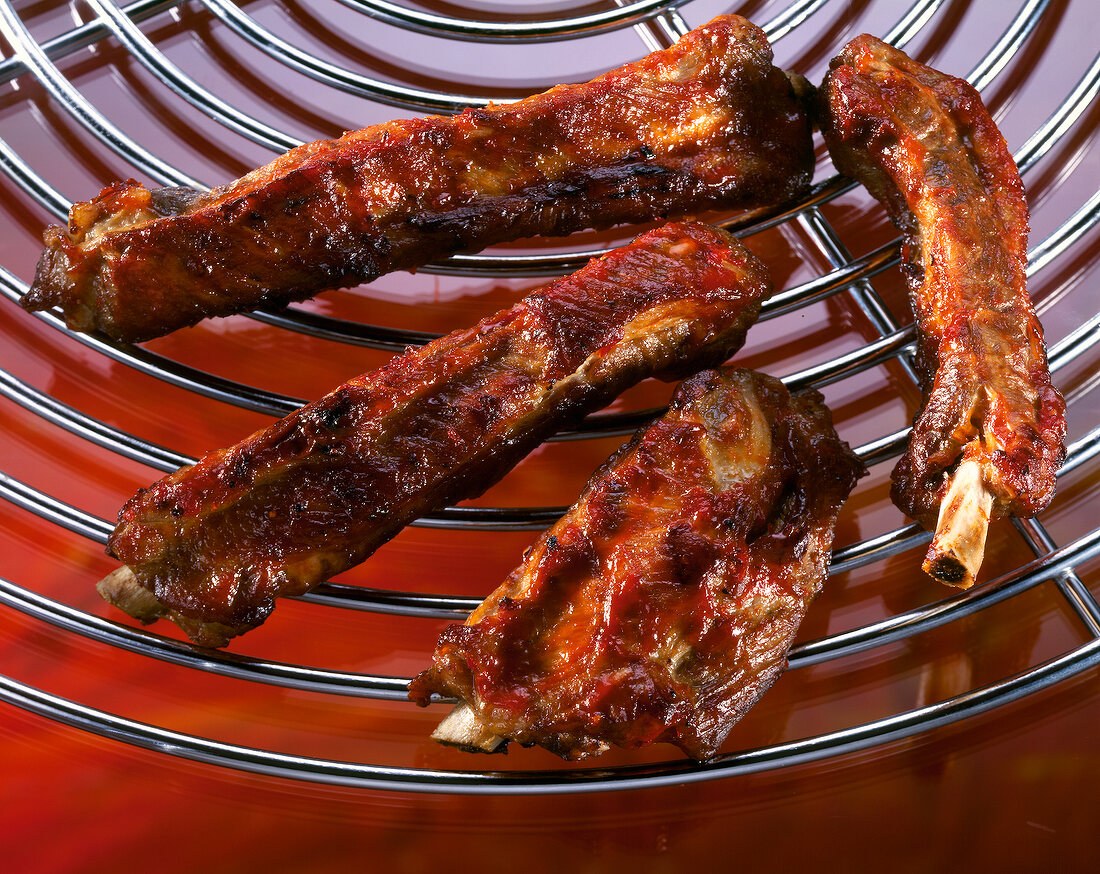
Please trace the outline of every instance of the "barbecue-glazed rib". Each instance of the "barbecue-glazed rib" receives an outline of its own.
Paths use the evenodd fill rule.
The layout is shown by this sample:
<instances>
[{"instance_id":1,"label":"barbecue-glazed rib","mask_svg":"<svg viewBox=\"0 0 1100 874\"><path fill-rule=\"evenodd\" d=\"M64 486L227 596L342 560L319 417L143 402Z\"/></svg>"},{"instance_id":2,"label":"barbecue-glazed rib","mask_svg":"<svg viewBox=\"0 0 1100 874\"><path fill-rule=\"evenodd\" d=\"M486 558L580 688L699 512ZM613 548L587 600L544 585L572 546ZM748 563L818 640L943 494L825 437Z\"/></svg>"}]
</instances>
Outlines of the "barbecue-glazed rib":
<instances>
[{"instance_id":1,"label":"barbecue-glazed rib","mask_svg":"<svg viewBox=\"0 0 1100 874\"><path fill-rule=\"evenodd\" d=\"M813 390L793 398L778 380L751 371L726 369L698 374L679 387L667 414L625 446L589 481L577 504L528 551L522 565L461 625L450 626L441 635L431 667L412 681L409 697L426 705L433 693L459 697L463 703L436 729L436 740L492 751L508 740L542 746L570 760L601 752L613 744L628 748L669 741L699 760L714 756L730 730L783 670L794 634L825 577L839 508L863 472L863 465L834 432L828 411Z\"/></svg>"},{"instance_id":2,"label":"barbecue-glazed rib","mask_svg":"<svg viewBox=\"0 0 1100 874\"><path fill-rule=\"evenodd\" d=\"M554 430L572 423L645 377L677 378L723 361L740 343L772 286L761 263L729 234L703 225L680 223L654 230L481 323L394 358L383 368L358 378L229 449L216 451L137 494L123 509L108 548L125 566L99 584L103 596L133 615L148 621L166 613L197 643L215 647L264 620L279 596L301 593L361 561L417 516L483 491Z\"/></svg>"},{"instance_id":3,"label":"barbecue-glazed rib","mask_svg":"<svg viewBox=\"0 0 1100 874\"><path fill-rule=\"evenodd\" d=\"M924 383L924 406L915 420L907 451L893 471L893 499L902 510L936 533L924 569L947 584L970 586L982 558L989 517L1035 515L1051 501L1064 452L1064 401L1051 385L1042 332L1026 289L1028 209L1018 171L1003 138L970 84L932 70L877 39L864 35L851 42L832 63L821 92L821 127L837 168L862 182L881 201L904 234L903 262L920 336L919 365Z\"/></svg>"},{"instance_id":4,"label":"barbecue-glazed rib","mask_svg":"<svg viewBox=\"0 0 1100 874\"><path fill-rule=\"evenodd\" d=\"M72 206L68 228L50 227L45 233L46 248L24 307L34 310L60 305L71 327L136 343L207 318L286 304L331 288L352 286L395 270L414 268L445 256L527 236L564 234L583 229L787 201L806 189L814 168L806 83L773 67L771 49L762 31L740 17L726 15L684 36L677 44L583 84L558 87L511 105L467 110L456 116L395 121L300 147L235 182L205 194L181 187L150 191L133 181L108 187L93 201Z\"/></svg>"}]
</instances>

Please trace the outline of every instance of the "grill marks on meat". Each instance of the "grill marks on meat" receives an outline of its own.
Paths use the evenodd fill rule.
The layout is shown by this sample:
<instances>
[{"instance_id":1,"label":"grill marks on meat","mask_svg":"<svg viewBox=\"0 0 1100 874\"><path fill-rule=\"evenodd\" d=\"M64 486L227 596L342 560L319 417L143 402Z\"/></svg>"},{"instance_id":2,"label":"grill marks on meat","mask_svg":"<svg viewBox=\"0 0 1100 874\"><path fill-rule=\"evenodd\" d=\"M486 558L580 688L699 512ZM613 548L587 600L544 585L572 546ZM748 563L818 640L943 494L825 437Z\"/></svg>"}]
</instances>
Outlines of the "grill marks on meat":
<instances>
[{"instance_id":1,"label":"grill marks on meat","mask_svg":"<svg viewBox=\"0 0 1100 874\"><path fill-rule=\"evenodd\" d=\"M145 621L167 614L197 643L215 647L265 620L277 597L301 593L361 561L415 517L482 492L553 431L606 404L627 387L651 375L671 380L720 363L739 346L771 287L763 265L729 234L700 224L675 223L650 232L473 327L397 356L381 369L357 378L233 447L215 452L138 493L123 509L108 548L126 567L102 582L99 590L112 602Z\"/></svg>"},{"instance_id":2,"label":"grill marks on meat","mask_svg":"<svg viewBox=\"0 0 1100 874\"><path fill-rule=\"evenodd\" d=\"M327 289L355 285L391 271L413 268L445 256L527 236L564 234L583 229L790 200L808 188L814 163L804 80L775 68L763 31L740 17L726 15L684 36L676 45L583 84L557 87L511 105L467 110L456 116L395 121L300 147L237 181L205 194L187 189L148 190L134 181L109 186L94 200L73 205L68 226L45 231L46 248L23 306L32 310L60 306L71 328L135 342L219 316L301 300Z\"/></svg>"},{"instance_id":3,"label":"grill marks on meat","mask_svg":"<svg viewBox=\"0 0 1100 874\"><path fill-rule=\"evenodd\" d=\"M908 448L893 473L893 499L903 511L937 533L925 568L946 582L970 586L984 547L985 524L990 516L1031 516L1042 510L1053 497L1056 473L1064 457L1064 401L1050 382L1042 331L1026 289L1028 213L1023 186L1009 150L977 93L968 83L932 70L877 39L864 35L851 42L833 62L821 91L821 127L837 168L862 182L885 206L905 236L904 266L920 336L919 363L924 383L924 404L915 421Z\"/></svg>"},{"instance_id":4,"label":"grill marks on meat","mask_svg":"<svg viewBox=\"0 0 1100 874\"><path fill-rule=\"evenodd\" d=\"M812 391L792 397L778 380L745 370L702 372L680 386L666 415L623 447L588 483L577 504L528 551L522 565L462 624L443 631L430 668L412 681L409 697L426 705L433 693L458 697L464 702L436 731L438 740L489 750L508 740L542 746L570 760L601 752L614 744L628 749L668 741L699 760L714 756L731 728L784 670L788 651L807 607L822 588L839 508L863 472L863 465L836 435L819 394Z\"/></svg>"}]
</instances>

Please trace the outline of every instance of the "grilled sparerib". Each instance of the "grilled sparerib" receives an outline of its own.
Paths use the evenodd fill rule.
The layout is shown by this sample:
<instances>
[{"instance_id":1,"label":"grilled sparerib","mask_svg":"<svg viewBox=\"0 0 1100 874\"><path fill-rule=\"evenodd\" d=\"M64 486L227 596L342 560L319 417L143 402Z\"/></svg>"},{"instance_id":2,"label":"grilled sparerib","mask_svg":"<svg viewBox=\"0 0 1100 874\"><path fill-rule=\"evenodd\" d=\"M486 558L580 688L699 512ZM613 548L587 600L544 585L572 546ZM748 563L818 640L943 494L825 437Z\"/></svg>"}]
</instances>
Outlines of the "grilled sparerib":
<instances>
[{"instance_id":1,"label":"grilled sparerib","mask_svg":"<svg viewBox=\"0 0 1100 874\"><path fill-rule=\"evenodd\" d=\"M763 265L729 234L700 224L675 223L650 232L474 326L393 358L385 367L357 378L233 447L212 453L138 493L122 510L108 549L125 567L101 583L100 590L112 602L144 620L168 614L198 643L215 647L264 620L280 595L299 594L361 561L415 517L482 492L553 431L606 404L627 387L649 376L673 379L721 362L738 347L771 287Z\"/></svg>"},{"instance_id":2,"label":"grilled sparerib","mask_svg":"<svg viewBox=\"0 0 1100 874\"><path fill-rule=\"evenodd\" d=\"M964 81L930 69L876 38L864 35L851 42L832 63L821 92L821 127L837 168L862 182L885 206L905 236L904 267L920 336L919 359L925 397L906 451L893 472L893 499L904 512L938 533L925 568L943 581L966 586L973 582L972 560L980 561L987 517L1035 515L1051 501L1064 452L1064 400L1051 384L1041 328L1026 289L1028 211L1024 190L1012 155L974 88ZM956 522L969 515L973 526Z\"/></svg>"},{"instance_id":3,"label":"grilled sparerib","mask_svg":"<svg viewBox=\"0 0 1100 874\"><path fill-rule=\"evenodd\" d=\"M782 672L794 634L825 579L838 510L863 471L863 465L836 435L820 396L812 391L792 397L779 381L751 371L726 369L698 374L679 387L667 414L629 443L591 478L577 504L529 550L522 565L461 625L451 626L442 633L431 667L412 682L410 697L426 705L433 693L459 697L485 748L488 737L541 745L571 760L604 751L612 744L628 748L669 741L699 760L714 756L731 728ZM448 734L445 720L436 739L465 742Z\"/></svg>"},{"instance_id":4,"label":"grilled sparerib","mask_svg":"<svg viewBox=\"0 0 1100 874\"><path fill-rule=\"evenodd\" d=\"M674 46L580 85L560 86L514 104L467 110L456 116L399 120L302 146L237 181L205 193L179 187L151 191L133 181L109 186L93 201L73 205L68 227L50 227L33 286L22 302L29 310L60 306L70 326L131 342L151 338L209 317L286 304L332 288L353 286L394 270L413 268L459 251L475 251L498 242L698 213L713 208L738 208L785 201L804 191L811 179L813 158L806 83L775 68L764 32L740 17L727 15L689 33Z\"/></svg>"}]
</instances>

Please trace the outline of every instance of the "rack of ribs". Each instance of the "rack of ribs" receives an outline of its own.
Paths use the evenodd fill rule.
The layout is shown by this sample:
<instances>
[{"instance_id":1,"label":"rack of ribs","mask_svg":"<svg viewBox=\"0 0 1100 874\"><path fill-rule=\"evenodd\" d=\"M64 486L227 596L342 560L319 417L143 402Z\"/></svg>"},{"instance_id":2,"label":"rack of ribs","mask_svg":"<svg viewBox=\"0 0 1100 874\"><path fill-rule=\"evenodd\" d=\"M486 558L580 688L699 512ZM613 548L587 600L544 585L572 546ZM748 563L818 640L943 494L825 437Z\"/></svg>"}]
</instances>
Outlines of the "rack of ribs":
<instances>
[{"instance_id":1,"label":"rack of ribs","mask_svg":"<svg viewBox=\"0 0 1100 874\"><path fill-rule=\"evenodd\" d=\"M94 200L73 205L67 227L50 226L33 284L21 303L31 311L60 306L70 327L136 343L212 317L285 305L328 289L354 286L395 270L412 269L447 256L521 238L698 214L708 209L753 207L790 201L808 188L814 166L807 82L772 66L772 52L763 31L740 17L725 15L687 34L674 45L583 84L559 86L515 103L465 111L455 116L398 120L302 146L234 182L205 193L183 187L150 190L132 180L107 187Z\"/></svg>"},{"instance_id":2,"label":"rack of ribs","mask_svg":"<svg viewBox=\"0 0 1100 874\"><path fill-rule=\"evenodd\" d=\"M442 632L430 668L412 681L409 697L425 706L434 694L458 697L461 702L432 735L438 740L474 750L497 751L508 741L544 747L570 760L598 754L614 744L628 749L668 741L698 760L714 757L733 726L763 694L786 666L787 654L809 604L821 590L826 573L839 509L865 468L835 432L819 393L811 390L792 397L779 380L751 371L726 368L701 373L680 385L666 415L635 436L590 479L577 503L528 551L521 566L462 624Z\"/></svg>"},{"instance_id":3,"label":"rack of ribs","mask_svg":"<svg viewBox=\"0 0 1100 874\"><path fill-rule=\"evenodd\" d=\"M198 644L216 647L265 620L279 596L300 594L363 560L417 516L481 493L555 430L572 424L647 376L674 380L722 362L739 346L772 287L762 264L729 233L700 224L674 223L652 231L538 291L510 309L392 359L380 369L357 378L232 447L211 453L138 493L123 508L107 549L124 565L99 583L101 595L143 622L168 615Z\"/></svg>"},{"instance_id":4,"label":"rack of ribs","mask_svg":"<svg viewBox=\"0 0 1100 874\"><path fill-rule=\"evenodd\" d=\"M904 235L903 266L919 333L918 363L924 396L923 407L915 419L907 449L893 472L892 498L903 511L936 533L923 566L932 577L964 588L972 585L983 557L989 518L1036 515L1050 502L1064 454L1065 404L1050 380L1042 331L1026 288L1028 209L1019 173L1002 136L973 86L929 68L874 37L864 35L852 41L833 62L820 92L821 130L839 171L860 181L884 206Z\"/></svg>"}]
</instances>

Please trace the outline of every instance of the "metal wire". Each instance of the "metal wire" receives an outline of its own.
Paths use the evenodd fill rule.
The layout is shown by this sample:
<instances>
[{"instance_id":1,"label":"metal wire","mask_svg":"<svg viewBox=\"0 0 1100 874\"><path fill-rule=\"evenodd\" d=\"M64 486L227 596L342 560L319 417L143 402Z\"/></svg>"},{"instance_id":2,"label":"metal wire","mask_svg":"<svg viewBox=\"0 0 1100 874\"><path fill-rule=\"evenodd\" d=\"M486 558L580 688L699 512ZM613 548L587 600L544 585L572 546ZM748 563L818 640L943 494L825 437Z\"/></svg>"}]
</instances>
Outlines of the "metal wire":
<instances>
[{"instance_id":1,"label":"metal wire","mask_svg":"<svg viewBox=\"0 0 1100 874\"><path fill-rule=\"evenodd\" d=\"M1082 622L1089 642L1017 675L926 707L803 740L724 756L707 763L669 762L635 767L544 772L447 771L375 766L294 756L189 736L70 701L0 676L0 699L95 734L165 753L256 773L359 787L434 792L580 792L682 783L798 764L884 744L984 712L1091 669L1100 661L1100 607L1075 570L1100 555L1100 528L1059 547L1038 520L1022 520L1016 528L1037 557L987 585L872 624L798 645L790 655L792 669L868 651L963 618L1051 581ZM49 40L37 41L8 0L0 0L0 29L15 53L0 62L0 84L29 76L90 137L159 183L203 187L111 123L62 72L57 61L106 40L115 40L166 88L232 132L275 152L291 148L300 141L224 101L171 61L139 26L178 3L145 1L119 6L111 0L88 0L98 17ZM831 270L774 295L761 318L775 318L836 294L848 295L881 337L787 375L784 381L794 388L834 384L890 360L907 372L915 334L892 314L870 281L899 262L897 239L855 259L819 207L853 190L852 182L830 175L796 206L731 218L726 225L742 237L788 223L812 242ZM409 678L335 671L202 649L78 610L0 578L0 604L71 634L214 675L341 696L403 700ZM689 0L636 0L595 14L505 22L441 16L379 0L339 0L382 24L444 39L494 43L578 40L617 28L634 27L647 48L668 44L688 29ZM300 49L226 0L197 0L212 20L285 66L322 83L391 107L448 112L489 102L489 96L428 91L370 78ZM55 313L34 316L99 355L208 399L277 417L301 405L301 400L215 376L145 349L69 331ZM109 425L0 370L0 394L53 426L159 471L170 471L194 459ZM477 604L473 598L386 591L329 583L302 597L313 604L411 617L460 619ZM435 334L353 323L292 308L254 317L271 326L338 343L390 349L431 341ZM1073 131L1100 90L1099 58L1015 155L1025 175ZM461 256L429 269L450 275L543 276L571 270L602 249L551 254ZM111 523L0 472L0 497L93 543L105 542ZM993 83L1050 14L1046 0L1027 0L968 76L979 89ZM558 517L561 507L449 508L417 523L459 529L534 530ZM1029 277L1056 266L1100 224L1100 195L1093 195L1030 252ZM909 524L834 550L833 572L838 574L920 547L929 534ZM56 219L64 219L69 201L7 144L0 140L0 167L19 189ZM1100 312L1049 349L1052 371L1070 367L1100 341ZM641 410L626 414L600 414L558 440L625 433L658 411ZM884 37L900 47L911 42L936 15L942 2L923 0L909 7ZM797 0L762 26L774 42L814 19L828 0ZM909 429L901 429L856 448L868 464L880 463L900 453ZM1071 444L1062 478L1093 462L1100 449L1100 427ZM14 303L27 291L26 282L0 264L0 292Z\"/></svg>"}]
</instances>

